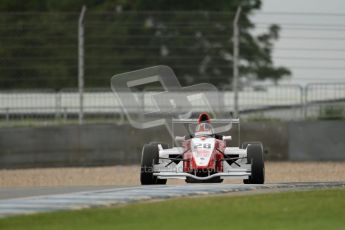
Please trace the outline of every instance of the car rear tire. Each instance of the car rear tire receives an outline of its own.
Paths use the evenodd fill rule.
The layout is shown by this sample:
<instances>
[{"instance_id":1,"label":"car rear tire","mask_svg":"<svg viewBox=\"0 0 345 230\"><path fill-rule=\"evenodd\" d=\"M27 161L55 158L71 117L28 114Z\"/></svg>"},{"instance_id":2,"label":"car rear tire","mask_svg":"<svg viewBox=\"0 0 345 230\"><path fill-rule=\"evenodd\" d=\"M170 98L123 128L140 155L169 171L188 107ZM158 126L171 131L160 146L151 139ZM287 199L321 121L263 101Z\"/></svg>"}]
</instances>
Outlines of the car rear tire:
<instances>
[{"instance_id":1,"label":"car rear tire","mask_svg":"<svg viewBox=\"0 0 345 230\"><path fill-rule=\"evenodd\" d=\"M165 179L158 179L157 176L153 176L153 168L154 164L157 164L159 160L159 153L158 144L156 143L153 143L149 144L145 144L142 151L141 165L140 180L142 185L164 184L166 184L167 180ZM162 143L162 147L164 148L163 145Z\"/></svg>"},{"instance_id":2,"label":"car rear tire","mask_svg":"<svg viewBox=\"0 0 345 230\"><path fill-rule=\"evenodd\" d=\"M168 149L169 147L169 145L165 143L160 143L155 141L153 142L148 143L152 145L158 146L158 144L162 144L161 145L163 149Z\"/></svg>"},{"instance_id":3,"label":"car rear tire","mask_svg":"<svg viewBox=\"0 0 345 230\"><path fill-rule=\"evenodd\" d=\"M263 184L265 179L265 173L264 160L263 147L261 143L257 142L252 142L254 143L245 143L248 145L244 147L247 149L247 163L252 165L251 166L251 177L250 175L248 179L246 179L242 181L246 184Z\"/></svg>"},{"instance_id":4,"label":"car rear tire","mask_svg":"<svg viewBox=\"0 0 345 230\"><path fill-rule=\"evenodd\" d=\"M257 144L262 145L262 143L260 142L243 142L241 146L242 149L246 149L249 144Z\"/></svg>"}]
</instances>

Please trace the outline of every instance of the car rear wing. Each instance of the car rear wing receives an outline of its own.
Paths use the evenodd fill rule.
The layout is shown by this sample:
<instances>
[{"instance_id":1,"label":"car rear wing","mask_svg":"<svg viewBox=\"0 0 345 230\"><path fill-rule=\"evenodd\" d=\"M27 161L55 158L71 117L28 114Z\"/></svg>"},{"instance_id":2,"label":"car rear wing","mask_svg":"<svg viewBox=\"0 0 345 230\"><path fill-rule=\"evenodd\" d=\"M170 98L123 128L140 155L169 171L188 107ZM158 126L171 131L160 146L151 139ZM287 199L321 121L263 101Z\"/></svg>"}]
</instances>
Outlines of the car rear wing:
<instances>
[{"instance_id":1,"label":"car rear wing","mask_svg":"<svg viewBox=\"0 0 345 230\"><path fill-rule=\"evenodd\" d=\"M240 119L238 118L236 119L210 119L210 123L213 124L220 124L225 123L238 124L240 123ZM190 123L190 124L194 123L198 123L198 119L172 119L172 123Z\"/></svg>"},{"instance_id":2,"label":"car rear wing","mask_svg":"<svg viewBox=\"0 0 345 230\"><path fill-rule=\"evenodd\" d=\"M238 145L239 147L240 145L240 119L238 118L234 119L234 118L230 119L210 119L210 123L214 125L220 125L224 124L227 130L229 130L232 128L232 124L237 124ZM172 127L173 139L173 146L175 142L175 138L174 137L176 136L175 127L178 124L198 124L198 119L172 119L172 124L171 122Z\"/></svg>"}]
</instances>

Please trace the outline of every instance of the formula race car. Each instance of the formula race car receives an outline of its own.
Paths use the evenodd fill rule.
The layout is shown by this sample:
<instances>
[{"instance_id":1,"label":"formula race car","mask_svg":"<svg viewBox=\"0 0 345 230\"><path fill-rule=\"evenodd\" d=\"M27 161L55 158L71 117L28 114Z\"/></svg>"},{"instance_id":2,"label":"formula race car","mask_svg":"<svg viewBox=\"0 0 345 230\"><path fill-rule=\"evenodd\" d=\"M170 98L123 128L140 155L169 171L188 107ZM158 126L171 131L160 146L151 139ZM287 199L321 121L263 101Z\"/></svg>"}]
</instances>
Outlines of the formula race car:
<instances>
[{"instance_id":1,"label":"formula race car","mask_svg":"<svg viewBox=\"0 0 345 230\"><path fill-rule=\"evenodd\" d=\"M183 179L188 183L220 183L226 178L242 178L245 184L264 184L264 162L263 147L261 143L257 142L247 142L237 147L229 147L233 144L231 136L221 135L226 130L230 131L232 124L239 124L239 119L211 119L207 113L201 113L198 119L180 119L171 121L174 128L177 124L183 127L178 130L183 130L187 132L184 136L174 136L173 144L175 147L169 148L167 144L154 142L149 144L145 144L142 151L140 180L142 185L166 184L168 178Z\"/></svg>"}]
</instances>

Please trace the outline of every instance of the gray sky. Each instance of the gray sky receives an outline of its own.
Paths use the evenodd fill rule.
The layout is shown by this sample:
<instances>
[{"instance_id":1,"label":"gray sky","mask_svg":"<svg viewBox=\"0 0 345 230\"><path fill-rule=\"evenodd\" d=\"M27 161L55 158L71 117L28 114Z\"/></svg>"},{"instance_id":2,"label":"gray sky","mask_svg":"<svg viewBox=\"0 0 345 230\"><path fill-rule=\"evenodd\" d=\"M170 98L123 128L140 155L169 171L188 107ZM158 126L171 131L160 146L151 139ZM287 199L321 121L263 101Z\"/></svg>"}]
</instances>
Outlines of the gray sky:
<instances>
[{"instance_id":1,"label":"gray sky","mask_svg":"<svg viewBox=\"0 0 345 230\"><path fill-rule=\"evenodd\" d=\"M285 83L297 83L304 84L312 82L334 82L345 81L345 0L263 0L263 9L252 17L253 21L257 23L258 27L254 33L262 32L267 28L267 24L274 23L280 24L282 29L281 33L281 37L275 45L275 49L273 55L275 64L288 67L292 70L293 74L291 78L283 81ZM316 13L339 14L343 15L293 14L265 14L265 12Z\"/></svg>"}]
</instances>

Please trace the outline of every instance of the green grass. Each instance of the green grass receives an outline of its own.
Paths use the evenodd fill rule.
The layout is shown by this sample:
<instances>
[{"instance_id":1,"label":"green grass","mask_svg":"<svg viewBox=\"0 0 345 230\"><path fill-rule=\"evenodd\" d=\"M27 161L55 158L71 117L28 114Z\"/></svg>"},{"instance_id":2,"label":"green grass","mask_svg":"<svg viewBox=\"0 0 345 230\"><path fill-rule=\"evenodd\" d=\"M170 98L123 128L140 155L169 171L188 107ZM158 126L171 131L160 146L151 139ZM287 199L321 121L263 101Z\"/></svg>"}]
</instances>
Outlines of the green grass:
<instances>
[{"instance_id":1,"label":"green grass","mask_svg":"<svg viewBox=\"0 0 345 230\"><path fill-rule=\"evenodd\" d=\"M324 190L267 194L247 196L224 196L187 198L128 205L123 207L103 208L32 215L7 218L0 220L0 229L71 229L75 230L100 229L109 229L113 230L124 229L172 229L176 230L181 229L273 229L320 229L324 230L345 229L345 189L335 189L333 190Z\"/></svg>"}]
</instances>

